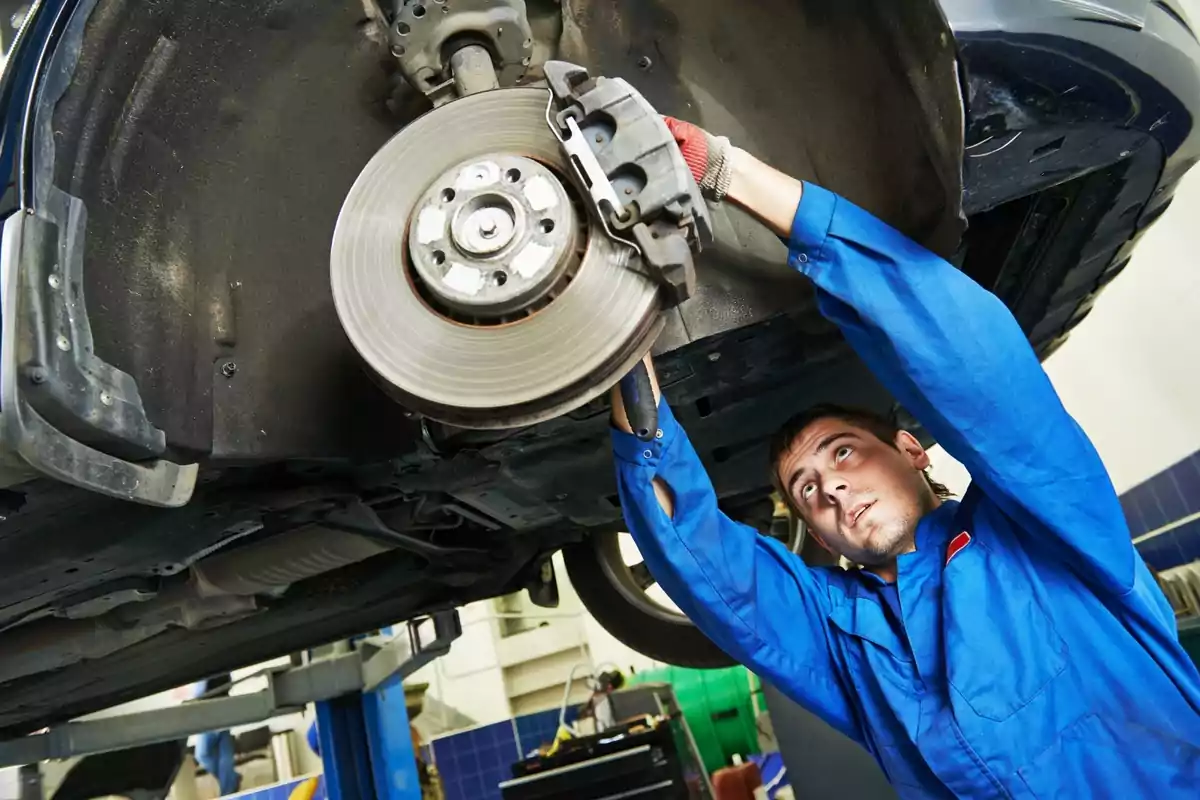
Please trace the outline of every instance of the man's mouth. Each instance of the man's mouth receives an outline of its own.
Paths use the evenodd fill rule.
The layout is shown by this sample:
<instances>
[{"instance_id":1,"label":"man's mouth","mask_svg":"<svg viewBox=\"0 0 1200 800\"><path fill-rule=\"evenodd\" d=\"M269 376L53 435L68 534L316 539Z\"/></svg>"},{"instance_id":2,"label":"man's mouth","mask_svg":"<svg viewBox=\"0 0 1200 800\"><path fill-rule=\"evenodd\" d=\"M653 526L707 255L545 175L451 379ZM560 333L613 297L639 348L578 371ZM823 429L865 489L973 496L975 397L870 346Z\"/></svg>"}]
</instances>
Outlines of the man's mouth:
<instances>
[{"instance_id":1,"label":"man's mouth","mask_svg":"<svg viewBox=\"0 0 1200 800\"><path fill-rule=\"evenodd\" d=\"M875 501L870 501L872 502L865 503L852 510L850 517L849 527L854 528L861 516L873 506Z\"/></svg>"}]
</instances>

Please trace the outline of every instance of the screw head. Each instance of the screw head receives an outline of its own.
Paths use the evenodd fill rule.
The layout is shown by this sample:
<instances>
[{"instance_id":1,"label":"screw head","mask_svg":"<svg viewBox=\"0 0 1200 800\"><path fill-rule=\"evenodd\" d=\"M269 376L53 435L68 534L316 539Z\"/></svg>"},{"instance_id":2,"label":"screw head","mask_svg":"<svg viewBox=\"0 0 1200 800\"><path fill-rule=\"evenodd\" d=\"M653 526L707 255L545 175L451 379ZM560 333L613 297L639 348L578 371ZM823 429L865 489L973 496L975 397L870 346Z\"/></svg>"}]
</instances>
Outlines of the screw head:
<instances>
[{"instance_id":1,"label":"screw head","mask_svg":"<svg viewBox=\"0 0 1200 800\"><path fill-rule=\"evenodd\" d=\"M237 364L233 361L227 361L222 365L221 370L222 374L227 378L233 377L237 371Z\"/></svg>"},{"instance_id":2,"label":"screw head","mask_svg":"<svg viewBox=\"0 0 1200 800\"><path fill-rule=\"evenodd\" d=\"M99 396L100 401L104 405L109 406L113 405L113 398L111 394L106 391L102 391Z\"/></svg>"}]
</instances>

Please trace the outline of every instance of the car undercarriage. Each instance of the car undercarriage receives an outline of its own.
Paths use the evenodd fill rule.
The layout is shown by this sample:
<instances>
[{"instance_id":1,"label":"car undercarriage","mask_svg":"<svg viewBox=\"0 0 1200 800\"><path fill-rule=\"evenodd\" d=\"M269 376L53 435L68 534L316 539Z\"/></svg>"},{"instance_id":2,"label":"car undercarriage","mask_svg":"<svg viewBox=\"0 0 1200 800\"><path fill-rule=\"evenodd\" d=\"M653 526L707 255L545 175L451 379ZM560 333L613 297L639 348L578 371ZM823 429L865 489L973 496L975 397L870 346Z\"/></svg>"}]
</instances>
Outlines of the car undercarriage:
<instances>
[{"instance_id":1,"label":"car undercarriage","mask_svg":"<svg viewBox=\"0 0 1200 800\"><path fill-rule=\"evenodd\" d=\"M356 278L339 285L335 232L367 164L401 138L413 149L390 189L354 209L385 218L401 241L413 220L388 203L438 204L435 176L485 152L526 181L555 165L506 135L502 115L546 106L543 65L556 58L630 81L659 111L703 124L784 171L834 189L953 262L1008 303L1041 357L1053 352L1127 263L1134 238L1166 209L1175 184L1200 153L1192 116L1200 93L1191 32L1166 3L1147 6L1139 20L1083 11L972 17L952 2L752 3L398 0L391 5L86 0L43 4L30 16L5 73L5 156L13 165L3 245L3 443L12 451L0 500L0 731L10 735L253 662L474 600L527 589L536 602L554 603L549 556L566 546L573 583L613 633L679 663L718 664L725 658L679 615L654 615L635 596L646 580L611 554L620 522L608 433L607 387L651 345L665 393L704 460L727 512L769 532L773 507L764 459L768 436L799 407L830 401L901 415L816 305L807 280L785 268L783 244L733 208L710 209L715 242L698 256L692 295L619 341L599 342L593 369L554 360L551 334L520 345L548 352L542 373L488 355L514 401L433 402L437 380L481 369L467 346L438 357L385 313L380 344L425 361L413 386L389 379L334 296L379 297ZM505 312L485 325L513 331L561 299L548 283L518 297L516 281L501 284ZM597 245L565 180L561 257ZM1127 54L1154 40L1137 67Z\"/></svg>"}]
</instances>

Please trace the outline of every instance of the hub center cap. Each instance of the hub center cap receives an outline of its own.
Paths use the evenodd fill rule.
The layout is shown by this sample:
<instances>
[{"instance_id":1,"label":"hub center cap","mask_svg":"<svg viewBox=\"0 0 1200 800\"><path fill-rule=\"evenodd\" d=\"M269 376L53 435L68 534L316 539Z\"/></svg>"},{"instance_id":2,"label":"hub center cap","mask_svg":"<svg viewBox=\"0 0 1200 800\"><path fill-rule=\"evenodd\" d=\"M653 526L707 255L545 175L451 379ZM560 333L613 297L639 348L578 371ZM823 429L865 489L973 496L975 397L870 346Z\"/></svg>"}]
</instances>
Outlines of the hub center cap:
<instances>
[{"instance_id":1,"label":"hub center cap","mask_svg":"<svg viewBox=\"0 0 1200 800\"><path fill-rule=\"evenodd\" d=\"M481 198L484 204L472 210L469 205L460 208L451 227L451 237L455 245L465 252L476 255L485 255L496 252L509 244L517 233L517 222L518 210L502 195L489 195Z\"/></svg>"},{"instance_id":2,"label":"hub center cap","mask_svg":"<svg viewBox=\"0 0 1200 800\"><path fill-rule=\"evenodd\" d=\"M408 249L416 277L434 306L453 317L487 325L524 316L548 302L577 262L582 240L580 221L563 184L554 172L535 159L496 153L459 163L442 173L421 196L409 224Z\"/></svg>"}]
</instances>

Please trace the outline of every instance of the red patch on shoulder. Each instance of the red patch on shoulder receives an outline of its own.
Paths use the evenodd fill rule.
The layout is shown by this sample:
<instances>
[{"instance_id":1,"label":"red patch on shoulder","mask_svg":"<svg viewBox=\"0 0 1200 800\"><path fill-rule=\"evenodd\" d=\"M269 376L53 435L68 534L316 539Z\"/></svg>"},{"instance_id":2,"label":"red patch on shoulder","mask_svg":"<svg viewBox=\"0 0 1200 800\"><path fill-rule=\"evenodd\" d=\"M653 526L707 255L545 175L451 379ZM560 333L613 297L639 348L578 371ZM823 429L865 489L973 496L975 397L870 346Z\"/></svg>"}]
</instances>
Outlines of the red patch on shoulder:
<instances>
[{"instance_id":1,"label":"red patch on shoulder","mask_svg":"<svg viewBox=\"0 0 1200 800\"><path fill-rule=\"evenodd\" d=\"M946 558L944 566L948 565L953 557L970 544L972 537L967 531L962 531L951 540L947 548Z\"/></svg>"}]
</instances>

